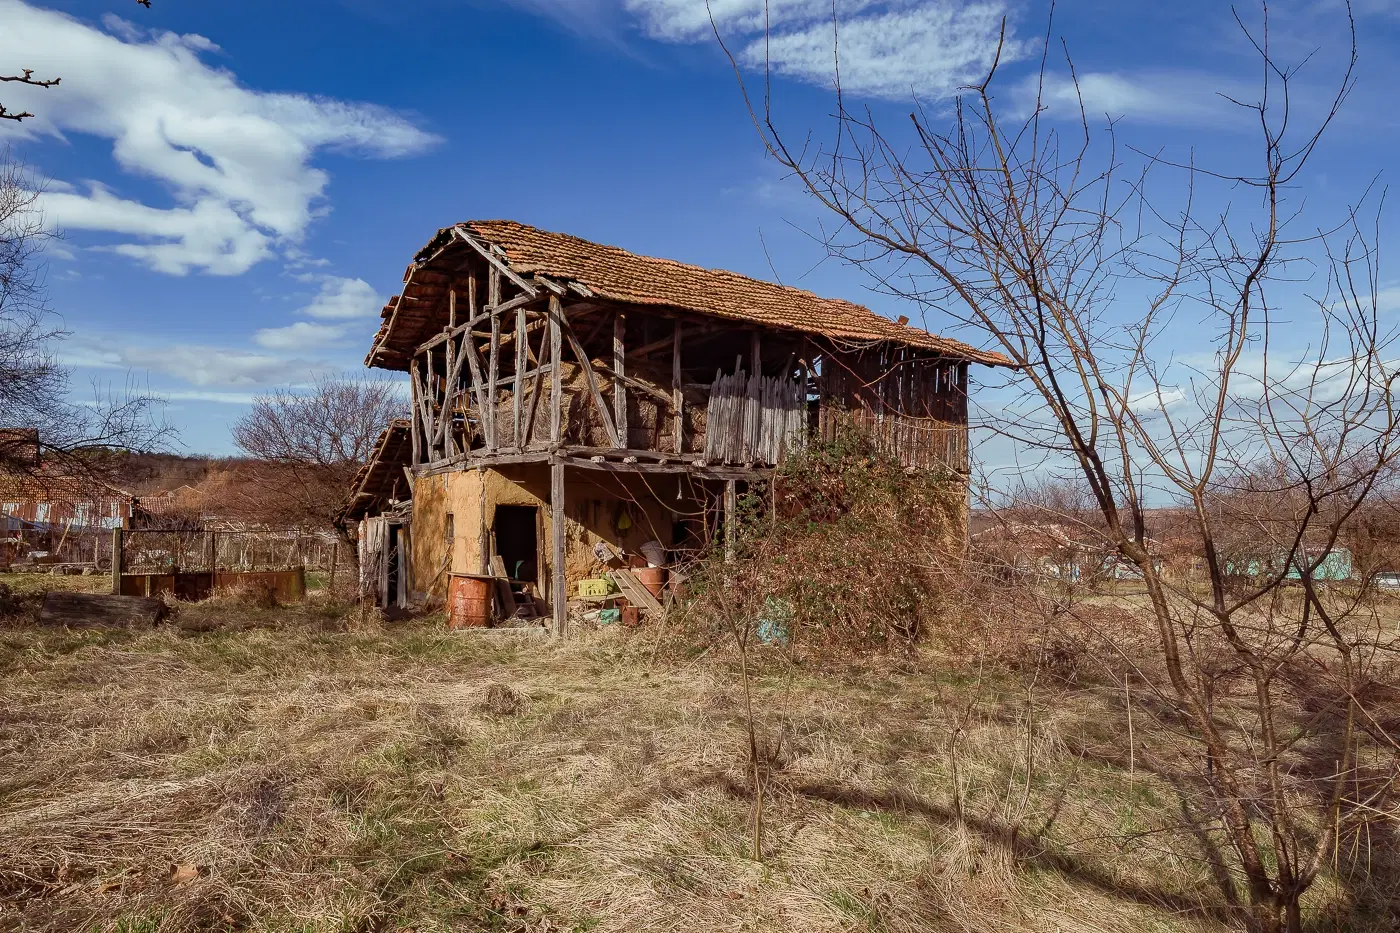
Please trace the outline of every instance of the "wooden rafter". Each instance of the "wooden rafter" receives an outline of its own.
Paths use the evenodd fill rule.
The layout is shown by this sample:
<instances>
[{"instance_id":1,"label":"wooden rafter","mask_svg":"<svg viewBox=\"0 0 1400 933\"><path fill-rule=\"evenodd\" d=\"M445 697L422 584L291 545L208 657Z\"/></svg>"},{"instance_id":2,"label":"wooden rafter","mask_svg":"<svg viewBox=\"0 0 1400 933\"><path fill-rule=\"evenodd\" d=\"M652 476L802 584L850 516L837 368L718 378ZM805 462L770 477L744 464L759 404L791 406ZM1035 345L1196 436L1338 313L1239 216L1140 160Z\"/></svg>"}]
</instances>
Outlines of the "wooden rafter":
<instances>
[{"instance_id":1,"label":"wooden rafter","mask_svg":"<svg viewBox=\"0 0 1400 933\"><path fill-rule=\"evenodd\" d=\"M595 372L591 359L565 319L560 323L572 351L582 368L592 401L600 415L607 433L614 447L624 446L619 437L616 426L599 389Z\"/></svg>"}]
</instances>

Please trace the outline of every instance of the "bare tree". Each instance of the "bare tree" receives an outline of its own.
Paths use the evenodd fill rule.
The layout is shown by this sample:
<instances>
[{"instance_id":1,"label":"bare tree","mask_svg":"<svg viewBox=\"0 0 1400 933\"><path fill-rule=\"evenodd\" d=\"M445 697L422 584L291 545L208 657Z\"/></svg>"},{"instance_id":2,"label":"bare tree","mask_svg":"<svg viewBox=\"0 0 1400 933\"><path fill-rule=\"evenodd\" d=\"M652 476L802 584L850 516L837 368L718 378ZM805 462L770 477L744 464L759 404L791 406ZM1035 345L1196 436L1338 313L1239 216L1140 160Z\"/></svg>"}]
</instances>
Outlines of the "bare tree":
<instances>
[{"instance_id":1,"label":"bare tree","mask_svg":"<svg viewBox=\"0 0 1400 933\"><path fill-rule=\"evenodd\" d=\"M55 358L52 347L67 335L47 305L42 260L43 245L54 235L44 224L39 205L42 189L32 181L24 165L0 151L0 428L0 471L35 474L43 463L58 460L67 474L102 471L109 453L119 450L146 450L162 445L172 432L159 416L158 400L129 383L121 394L94 385L92 399L78 402L71 395L71 371Z\"/></svg>"},{"instance_id":2,"label":"bare tree","mask_svg":"<svg viewBox=\"0 0 1400 933\"><path fill-rule=\"evenodd\" d=\"M34 87L45 88L57 87L61 82L61 76L47 79L34 79L32 69L24 68L17 74L0 74L0 82L21 84ZM4 104L0 102L0 119L18 122L34 117L33 113L26 111L13 112L8 109ZM136 0L137 3L149 9L151 5L151 0Z\"/></svg>"},{"instance_id":3,"label":"bare tree","mask_svg":"<svg viewBox=\"0 0 1400 933\"><path fill-rule=\"evenodd\" d=\"M1072 467L1091 491L1107 542L1142 573L1154 649L1147 656L1106 632L1105 637L1169 729L1190 739L1190 751L1162 746L1144 751L1178 789L1228 906L1250 930L1302 930L1304 894L1381 820L1395 820L1400 751L1377 704L1393 645L1375 605L1354 589L1336 585L1327 570L1347 522L1369 503L1398 458L1395 334L1379 312L1376 219L1353 206L1328 226L1308 219L1294 192L1321 138L1353 87L1355 25L1348 8L1339 22L1352 38L1333 91L1311 125L1303 126L1298 71L1276 58L1266 6L1261 22L1236 21L1261 65L1257 99L1232 99L1259 137L1257 168L1221 171L1120 148L1111 122L1096 136L1082 101L1067 122L1049 115L1050 35L1027 117L1000 103L993 91L999 67L955 101L947 120L918 106L905 129L881 127L871 113L850 110L838 84L830 142L790 147L767 102L751 113L768 149L839 223L823 236L831 253L869 272L878 289L960 319L1017 363L1014 386L1025 393L996 427ZM1153 502L1181 504L1205 570L1203 587L1175 579L1151 556L1145 526ZM1222 551L1222 534L1245 518L1220 506L1269 499L1274 505L1249 535L1268 556L1244 582ZM1189 367L1171 352L1167 334L1189 326L1207 350ZM1165 201L1156 180L1164 176L1180 195ZM1067 87L1079 91L1066 50Z\"/></svg>"},{"instance_id":4,"label":"bare tree","mask_svg":"<svg viewBox=\"0 0 1400 933\"><path fill-rule=\"evenodd\" d=\"M378 436L389 421L404 414L406 404L395 382L318 376L310 392L303 394L285 388L257 399L251 409L233 428L234 439L240 448L266 465L243 483L260 504L257 511L278 516L283 523L336 529L348 543L350 534L339 514L356 471L369 459Z\"/></svg>"}]
</instances>

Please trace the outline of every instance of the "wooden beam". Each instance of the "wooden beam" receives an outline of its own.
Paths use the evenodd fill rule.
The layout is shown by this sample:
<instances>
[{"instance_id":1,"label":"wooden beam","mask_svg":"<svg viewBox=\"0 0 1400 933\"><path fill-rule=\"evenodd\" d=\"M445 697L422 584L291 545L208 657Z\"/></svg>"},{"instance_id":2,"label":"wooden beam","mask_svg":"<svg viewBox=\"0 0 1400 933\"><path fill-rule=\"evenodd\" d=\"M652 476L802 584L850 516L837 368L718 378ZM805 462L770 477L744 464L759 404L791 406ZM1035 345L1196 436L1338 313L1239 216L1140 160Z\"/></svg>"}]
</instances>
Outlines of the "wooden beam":
<instances>
[{"instance_id":1,"label":"wooden beam","mask_svg":"<svg viewBox=\"0 0 1400 933\"><path fill-rule=\"evenodd\" d=\"M500 445L499 439L497 401L501 331L499 314L492 314L489 353L487 397L489 408L488 437L487 442L488 448L494 450ZM498 290L499 288L499 277L495 277Z\"/></svg>"},{"instance_id":2,"label":"wooden beam","mask_svg":"<svg viewBox=\"0 0 1400 933\"><path fill-rule=\"evenodd\" d=\"M525 433L516 445L523 449L530 444L533 436L540 398L543 394L543 378L547 368L544 362L546 344L550 337L549 329L545 329L541 336L539 351L536 355L538 360L530 388L527 393L530 399L528 412L523 429ZM529 351L527 338L526 342L527 355ZM548 324L549 317L547 314L545 324Z\"/></svg>"},{"instance_id":3,"label":"wooden beam","mask_svg":"<svg viewBox=\"0 0 1400 933\"><path fill-rule=\"evenodd\" d=\"M482 256L493 267L523 291L533 296L539 294L539 289L513 272L503 260L493 254L460 226L454 227L454 234Z\"/></svg>"},{"instance_id":4,"label":"wooden beam","mask_svg":"<svg viewBox=\"0 0 1400 933\"><path fill-rule=\"evenodd\" d=\"M673 436L675 450L678 454L684 451L684 421L685 413L681 358L683 324L680 319L676 319L674 332L672 338L672 404L674 415Z\"/></svg>"},{"instance_id":5,"label":"wooden beam","mask_svg":"<svg viewBox=\"0 0 1400 933\"><path fill-rule=\"evenodd\" d=\"M551 391L550 408L550 441L557 446L561 441L562 385L561 373L562 355L562 334L563 312L558 298L552 295L549 301L550 330Z\"/></svg>"},{"instance_id":6,"label":"wooden beam","mask_svg":"<svg viewBox=\"0 0 1400 933\"><path fill-rule=\"evenodd\" d=\"M613 339L613 368L614 372L613 395L614 417L619 448L628 446L629 438L626 389L627 381L625 373L625 351L626 315L620 311L614 316Z\"/></svg>"},{"instance_id":7,"label":"wooden beam","mask_svg":"<svg viewBox=\"0 0 1400 933\"><path fill-rule=\"evenodd\" d=\"M429 456L433 454L436 448L437 426L436 414L434 410L435 399L433 389L434 368L433 363L433 352L430 348L425 355L424 392L426 403L424 410L426 417L427 430L426 435L429 440Z\"/></svg>"},{"instance_id":8,"label":"wooden beam","mask_svg":"<svg viewBox=\"0 0 1400 933\"><path fill-rule=\"evenodd\" d=\"M569 325L565 320L561 325L572 350L583 370L593 404L599 413L607 433L614 447L623 447L611 415L599 389L591 359Z\"/></svg>"},{"instance_id":9,"label":"wooden beam","mask_svg":"<svg viewBox=\"0 0 1400 933\"><path fill-rule=\"evenodd\" d=\"M736 528L735 524L737 516L737 486L734 478L725 481L724 496L724 558L726 562L734 561L735 555Z\"/></svg>"},{"instance_id":10,"label":"wooden beam","mask_svg":"<svg viewBox=\"0 0 1400 933\"><path fill-rule=\"evenodd\" d=\"M485 575L489 573L490 548L490 534L487 519L487 497L484 476L479 475L478 494L478 574Z\"/></svg>"},{"instance_id":11,"label":"wooden beam","mask_svg":"<svg viewBox=\"0 0 1400 933\"><path fill-rule=\"evenodd\" d=\"M555 636L564 637L567 633L567 586L565 574L566 531L565 488L565 463L557 458L551 462L551 491L550 495L552 543L552 559L551 563L553 628Z\"/></svg>"},{"instance_id":12,"label":"wooden beam","mask_svg":"<svg viewBox=\"0 0 1400 933\"><path fill-rule=\"evenodd\" d=\"M111 585L112 589L112 595L120 597L123 571L123 530L120 526L112 529Z\"/></svg>"},{"instance_id":13,"label":"wooden beam","mask_svg":"<svg viewBox=\"0 0 1400 933\"><path fill-rule=\"evenodd\" d=\"M454 404L458 381L456 377L457 369L454 365L455 341L449 339L445 345L445 368L446 376L443 392L443 415L440 427L440 440L445 456L451 456L455 453L451 436L452 409ZM456 320L456 292L453 288L449 293L449 322Z\"/></svg>"},{"instance_id":14,"label":"wooden beam","mask_svg":"<svg viewBox=\"0 0 1400 933\"><path fill-rule=\"evenodd\" d=\"M523 307L515 311L515 367L512 394L512 443L518 446L522 444L522 430L524 371L527 364L526 311Z\"/></svg>"},{"instance_id":15,"label":"wooden beam","mask_svg":"<svg viewBox=\"0 0 1400 933\"><path fill-rule=\"evenodd\" d=\"M420 444L421 440L420 429L419 395L418 376L418 365L416 355L410 362L410 375L411 397L410 405L411 437L410 463L415 466L422 462Z\"/></svg>"},{"instance_id":16,"label":"wooden beam","mask_svg":"<svg viewBox=\"0 0 1400 933\"><path fill-rule=\"evenodd\" d=\"M672 405L672 398L670 394L641 380L626 376L621 376L612 368L603 364L595 364L596 369L616 380L620 380L628 386L653 396L660 402L668 406Z\"/></svg>"}]
</instances>

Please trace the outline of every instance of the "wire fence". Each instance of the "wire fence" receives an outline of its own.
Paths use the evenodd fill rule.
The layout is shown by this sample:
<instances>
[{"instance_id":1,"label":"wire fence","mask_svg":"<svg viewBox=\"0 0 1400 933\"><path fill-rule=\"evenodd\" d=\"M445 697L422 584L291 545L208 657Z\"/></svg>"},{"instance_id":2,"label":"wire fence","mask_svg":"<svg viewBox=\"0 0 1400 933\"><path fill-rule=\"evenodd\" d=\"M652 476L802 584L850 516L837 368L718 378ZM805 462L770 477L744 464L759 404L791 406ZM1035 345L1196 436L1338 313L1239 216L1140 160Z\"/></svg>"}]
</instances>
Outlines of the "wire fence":
<instances>
[{"instance_id":1,"label":"wire fence","mask_svg":"<svg viewBox=\"0 0 1400 933\"><path fill-rule=\"evenodd\" d=\"M125 574L163 574L177 572L241 571L245 572L280 570L302 567L311 570L332 571L345 560L340 543L330 536L272 532L225 532L219 531L130 529L121 533L121 567Z\"/></svg>"}]
</instances>

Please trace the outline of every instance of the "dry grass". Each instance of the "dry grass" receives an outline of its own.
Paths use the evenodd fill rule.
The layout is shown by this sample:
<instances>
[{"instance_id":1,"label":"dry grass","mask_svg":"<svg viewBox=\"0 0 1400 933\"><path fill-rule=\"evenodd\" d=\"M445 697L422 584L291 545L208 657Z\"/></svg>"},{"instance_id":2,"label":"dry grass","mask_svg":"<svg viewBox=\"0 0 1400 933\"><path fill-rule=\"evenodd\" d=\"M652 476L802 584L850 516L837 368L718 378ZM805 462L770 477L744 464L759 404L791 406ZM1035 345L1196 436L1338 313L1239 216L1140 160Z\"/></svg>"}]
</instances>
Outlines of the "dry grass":
<instances>
[{"instance_id":1,"label":"dry grass","mask_svg":"<svg viewBox=\"0 0 1400 933\"><path fill-rule=\"evenodd\" d=\"M440 633L434 619L389 627L377 615L343 615L329 605L257 611L228 600L184 608L176 625L144 633L54 632L21 627L0 630L0 930L398 930L1207 931L1220 929L1206 869L1187 846L1148 835L1125 845L1125 833L1173 819L1170 792L1153 779L1084 754L1123 728L1115 714L1074 691L1028 699L1012 680L923 658L823 674L770 662L758 685L768 769L765 861L747 859L750 811L742 701L726 659L649 664L652 632L610 632L568 643Z\"/></svg>"}]
</instances>

